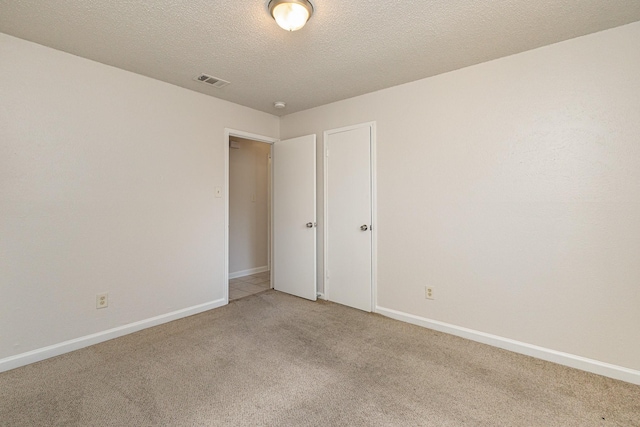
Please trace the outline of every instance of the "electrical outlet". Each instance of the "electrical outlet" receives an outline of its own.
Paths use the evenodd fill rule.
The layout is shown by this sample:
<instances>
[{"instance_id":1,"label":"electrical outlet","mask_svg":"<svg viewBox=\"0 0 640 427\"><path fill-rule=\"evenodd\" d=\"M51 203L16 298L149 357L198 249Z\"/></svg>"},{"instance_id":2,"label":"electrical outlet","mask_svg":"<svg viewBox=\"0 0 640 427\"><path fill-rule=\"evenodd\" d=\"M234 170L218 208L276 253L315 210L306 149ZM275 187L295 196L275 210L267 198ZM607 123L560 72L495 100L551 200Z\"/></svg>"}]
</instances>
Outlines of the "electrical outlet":
<instances>
[{"instance_id":1,"label":"electrical outlet","mask_svg":"<svg viewBox=\"0 0 640 427\"><path fill-rule=\"evenodd\" d=\"M103 294L98 294L96 297L96 308L99 309L108 307L108 293L101 293Z\"/></svg>"},{"instance_id":2,"label":"electrical outlet","mask_svg":"<svg viewBox=\"0 0 640 427\"><path fill-rule=\"evenodd\" d=\"M426 286L425 289L425 298L427 299L434 300L435 298L435 291L433 287Z\"/></svg>"}]
</instances>

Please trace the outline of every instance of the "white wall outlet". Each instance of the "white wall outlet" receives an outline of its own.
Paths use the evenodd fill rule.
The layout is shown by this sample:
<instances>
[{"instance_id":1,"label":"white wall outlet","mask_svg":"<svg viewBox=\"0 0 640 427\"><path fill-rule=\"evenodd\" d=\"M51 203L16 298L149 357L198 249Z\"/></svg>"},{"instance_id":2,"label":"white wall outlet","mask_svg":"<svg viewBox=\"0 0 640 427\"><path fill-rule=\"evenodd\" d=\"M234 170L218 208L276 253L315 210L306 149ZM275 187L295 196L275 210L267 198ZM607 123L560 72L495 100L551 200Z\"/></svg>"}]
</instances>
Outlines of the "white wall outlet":
<instances>
[{"instance_id":1,"label":"white wall outlet","mask_svg":"<svg viewBox=\"0 0 640 427\"><path fill-rule=\"evenodd\" d=\"M434 300L435 298L435 291L433 287L427 286L425 288L425 298L427 299Z\"/></svg>"},{"instance_id":2,"label":"white wall outlet","mask_svg":"<svg viewBox=\"0 0 640 427\"><path fill-rule=\"evenodd\" d=\"M98 294L96 297L96 308L99 309L108 307L108 293L101 293L103 294Z\"/></svg>"},{"instance_id":3,"label":"white wall outlet","mask_svg":"<svg viewBox=\"0 0 640 427\"><path fill-rule=\"evenodd\" d=\"M221 198L222 196L222 187L218 186L216 186L215 189L215 197L217 198Z\"/></svg>"}]
</instances>

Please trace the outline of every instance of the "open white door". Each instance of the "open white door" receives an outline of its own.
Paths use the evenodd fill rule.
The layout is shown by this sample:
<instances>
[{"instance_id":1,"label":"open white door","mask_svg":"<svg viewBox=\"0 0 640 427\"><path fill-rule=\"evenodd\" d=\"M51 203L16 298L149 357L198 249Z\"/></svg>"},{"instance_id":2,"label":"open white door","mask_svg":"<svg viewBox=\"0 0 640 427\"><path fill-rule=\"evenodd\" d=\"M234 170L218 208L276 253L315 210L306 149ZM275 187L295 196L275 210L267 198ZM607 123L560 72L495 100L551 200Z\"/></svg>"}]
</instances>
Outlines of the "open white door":
<instances>
[{"instance_id":1,"label":"open white door","mask_svg":"<svg viewBox=\"0 0 640 427\"><path fill-rule=\"evenodd\" d=\"M273 244L272 277L274 289L311 300L316 300L316 174L316 135L309 135L274 143L272 159L273 181Z\"/></svg>"}]
</instances>

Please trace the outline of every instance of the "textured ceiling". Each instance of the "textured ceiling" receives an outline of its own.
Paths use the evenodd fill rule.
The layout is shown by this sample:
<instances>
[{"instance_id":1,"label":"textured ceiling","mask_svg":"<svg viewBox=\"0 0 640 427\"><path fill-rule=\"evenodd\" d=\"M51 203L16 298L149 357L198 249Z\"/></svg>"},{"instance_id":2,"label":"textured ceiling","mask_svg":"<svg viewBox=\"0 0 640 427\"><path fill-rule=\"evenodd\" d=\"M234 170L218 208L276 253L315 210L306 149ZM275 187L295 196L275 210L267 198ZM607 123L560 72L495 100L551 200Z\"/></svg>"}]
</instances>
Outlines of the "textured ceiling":
<instances>
[{"instance_id":1,"label":"textured ceiling","mask_svg":"<svg viewBox=\"0 0 640 427\"><path fill-rule=\"evenodd\" d=\"M283 115L497 58L590 33L640 20L640 0L312 0L316 12L301 31L289 33L279 28L268 14L266 0L140 0L0 0L0 31L87 58L270 113ZM216 89L191 80L199 73L206 73L232 82L227 87ZM287 101L286 109L275 110L273 101Z\"/></svg>"}]
</instances>

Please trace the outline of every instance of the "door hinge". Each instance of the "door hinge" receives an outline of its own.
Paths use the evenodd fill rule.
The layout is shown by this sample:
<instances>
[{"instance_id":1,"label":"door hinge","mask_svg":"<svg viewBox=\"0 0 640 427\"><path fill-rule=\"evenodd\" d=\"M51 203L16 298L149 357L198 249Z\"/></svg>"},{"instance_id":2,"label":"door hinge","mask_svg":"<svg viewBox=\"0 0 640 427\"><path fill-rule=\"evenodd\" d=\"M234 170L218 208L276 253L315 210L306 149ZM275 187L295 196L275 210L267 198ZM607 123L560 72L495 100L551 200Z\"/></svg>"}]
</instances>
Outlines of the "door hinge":
<instances>
[{"instance_id":1,"label":"door hinge","mask_svg":"<svg viewBox=\"0 0 640 427\"><path fill-rule=\"evenodd\" d=\"M329 157L329 150L327 150L326 153L326 157Z\"/></svg>"}]
</instances>

